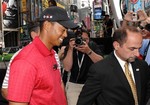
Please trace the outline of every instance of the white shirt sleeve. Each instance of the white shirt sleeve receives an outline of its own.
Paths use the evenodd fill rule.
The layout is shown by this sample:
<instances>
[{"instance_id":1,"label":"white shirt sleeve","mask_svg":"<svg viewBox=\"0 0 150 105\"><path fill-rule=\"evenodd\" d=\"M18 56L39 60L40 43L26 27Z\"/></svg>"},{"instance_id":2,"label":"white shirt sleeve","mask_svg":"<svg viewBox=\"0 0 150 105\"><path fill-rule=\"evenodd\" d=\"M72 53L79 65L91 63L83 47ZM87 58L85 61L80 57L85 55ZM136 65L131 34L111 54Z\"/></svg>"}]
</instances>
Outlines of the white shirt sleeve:
<instances>
[{"instance_id":1,"label":"white shirt sleeve","mask_svg":"<svg viewBox=\"0 0 150 105\"><path fill-rule=\"evenodd\" d=\"M9 64L8 64L6 73L2 84L2 88L8 88L9 74L10 70L10 66L13 60L18 54L21 50L22 49L19 50L14 54L10 60Z\"/></svg>"}]
</instances>

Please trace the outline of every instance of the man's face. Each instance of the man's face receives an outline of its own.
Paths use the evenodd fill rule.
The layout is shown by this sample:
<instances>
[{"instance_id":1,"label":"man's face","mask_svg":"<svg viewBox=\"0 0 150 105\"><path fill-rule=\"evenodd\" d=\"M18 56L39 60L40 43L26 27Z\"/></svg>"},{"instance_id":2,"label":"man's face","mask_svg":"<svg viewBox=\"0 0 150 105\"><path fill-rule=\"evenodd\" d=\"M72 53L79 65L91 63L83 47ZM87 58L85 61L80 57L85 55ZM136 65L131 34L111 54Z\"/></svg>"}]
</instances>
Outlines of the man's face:
<instances>
[{"instance_id":1,"label":"man's face","mask_svg":"<svg viewBox=\"0 0 150 105\"><path fill-rule=\"evenodd\" d=\"M141 31L143 38L144 39L150 39L150 32L148 30L144 29L142 30Z\"/></svg>"},{"instance_id":2,"label":"man's face","mask_svg":"<svg viewBox=\"0 0 150 105\"><path fill-rule=\"evenodd\" d=\"M88 44L89 42L89 38L87 33L83 32L82 35L83 40Z\"/></svg>"},{"instance_id":3,"label":"man's face","mask_svg":"<svg viewBox=\"0 0 150 105\"><path fill-rule=\"evenodd\" d=\"M135 59L138 55L139 57L139 48L141 47L142 43L142 35L139 33L132 32L128 31L127 34L128 34L127 37L126 42L125 42L121 45L117 42L113 42L116 43L114 48L115 48L116 53L118 56L120 58L125 61L131 62L135 61Z\"/></svg>"},{"instance_id":4,"label":"man's face","mask_svg":"<svg viewBox=\"0 0 150 105\"><path fill-rule=\"evenodd\" d=\"M56 22L50 23L49 21L50 26L49 24L48 36L49 34L49 42L54 46L59 46L62 42L65 37L67 37L67 29L63 27L63 26Z\"/></svg>"}]
</instances>

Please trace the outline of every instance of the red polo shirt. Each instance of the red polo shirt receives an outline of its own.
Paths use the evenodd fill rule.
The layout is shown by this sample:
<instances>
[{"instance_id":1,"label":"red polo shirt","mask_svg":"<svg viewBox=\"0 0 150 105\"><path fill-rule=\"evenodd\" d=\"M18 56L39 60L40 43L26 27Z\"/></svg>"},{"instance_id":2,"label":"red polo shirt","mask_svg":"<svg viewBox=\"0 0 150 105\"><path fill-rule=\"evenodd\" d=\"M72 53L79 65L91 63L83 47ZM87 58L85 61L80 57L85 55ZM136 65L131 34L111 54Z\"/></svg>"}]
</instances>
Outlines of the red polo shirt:
<instances>
[{"instance_id":1,"label":"red polo shirt","mask_svg":"<svg viewBox=\"0 0 150 105\"><path fill-rule=\"evenodd\" d=\"M61 86L61 78L59 70L58 70L53 66L57 64L57 63L54 56L54 52L53 50L49 51L46 47L41 41L38 37L36 37L31 44L28 45L24 48L22 50L18 55L19 56L16 56L11 65L10 72L9 82L8 89L8 100L14 101L17 102L29 102L29 105L66 105L66 100L64 92Z\"/></svg>"}]
</instances>

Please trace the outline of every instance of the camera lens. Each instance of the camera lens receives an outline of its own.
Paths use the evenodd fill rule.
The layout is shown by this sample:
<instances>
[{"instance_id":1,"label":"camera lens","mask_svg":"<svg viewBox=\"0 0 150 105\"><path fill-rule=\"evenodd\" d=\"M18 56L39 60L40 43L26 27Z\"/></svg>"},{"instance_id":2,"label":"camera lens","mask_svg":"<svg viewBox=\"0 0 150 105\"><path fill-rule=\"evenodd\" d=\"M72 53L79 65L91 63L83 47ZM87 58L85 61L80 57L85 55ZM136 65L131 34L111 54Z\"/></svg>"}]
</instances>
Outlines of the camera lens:
<instances>
[{"instance_id":1,"label":"camera lens","mask_svg":"<svg viewBox=\"0 0 150 105\"><path fill-rule=\"evenodd\" d=\"M77 37L75 41L76 45L82 45L83 43L83 41L81 37Z\"/></svg>"}]
</instances>

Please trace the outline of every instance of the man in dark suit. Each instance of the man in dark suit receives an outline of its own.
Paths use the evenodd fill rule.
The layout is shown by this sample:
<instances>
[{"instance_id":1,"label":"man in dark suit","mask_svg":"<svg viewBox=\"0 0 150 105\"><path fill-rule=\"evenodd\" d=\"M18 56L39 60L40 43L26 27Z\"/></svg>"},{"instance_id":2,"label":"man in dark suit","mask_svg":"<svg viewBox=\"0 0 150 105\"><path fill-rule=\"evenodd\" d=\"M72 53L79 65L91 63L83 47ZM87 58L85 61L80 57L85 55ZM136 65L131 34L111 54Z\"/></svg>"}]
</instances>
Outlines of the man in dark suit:
<instances>
[{"instance_id":1,"label":"man in dark suit","mask_svg":"<svg viewBox=\"0 0 150 105\"><path fill-rule=\"evenodd\" d=\"M139 56L139 48L141 47L142 41L142 36L140 32L134 27L127 27L125 28L116 30L113 36L113 42L114 52L113 52L108 56L102 60L92 65L90 69L88 74L88 78L81 92L77 105L92 105L96 99L97 105L146 105L147 102L150 96L150 71L148 67L148 64L144 61L137 59L137 56ZM125 69L124 64L127 62L129 64L129 68L130 74L135 84L134 85L136 89L136 98L134 97L133 92L131 88L132 87L128 81L127 77L125 74Z\"/></svg>"}]
</instances>

